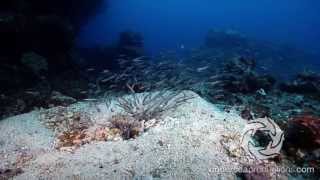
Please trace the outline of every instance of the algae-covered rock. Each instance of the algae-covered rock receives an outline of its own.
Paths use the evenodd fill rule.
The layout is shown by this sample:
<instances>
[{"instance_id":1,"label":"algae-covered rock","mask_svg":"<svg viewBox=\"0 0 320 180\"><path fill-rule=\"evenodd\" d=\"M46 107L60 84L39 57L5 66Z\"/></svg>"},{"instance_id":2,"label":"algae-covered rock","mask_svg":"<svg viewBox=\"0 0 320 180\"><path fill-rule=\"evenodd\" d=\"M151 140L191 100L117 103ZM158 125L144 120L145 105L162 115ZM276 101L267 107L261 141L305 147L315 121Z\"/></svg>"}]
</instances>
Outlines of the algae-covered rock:
<instances>
[{"instance_id":1,"label":"algae-covered rock","mask_svg":"<svg viewBox=\"0 0 320 180\"><path fill-rule=\"evenodd\" d=\"M283 83L280 85L280 89L286 92L293 93L309 95L312 95L316 97L320 98L320 75L316 73L307 71L297 75L293 80L285 83Z\"/></svg>"},{"instance_id":2,"label":"algae-covered rock","mask_svg":"<svg viewBox=\"0 0 320 180\"><path fill-rule=\"evenodd\" d=\"M57 106L66 106L76 102L77 100L71 97L64 95L59 92L55 91L53 91L48 101L49 106L50 105Z\"/></svg>"},{"instance_id":3,"label":"algae-covered rock","mask_svg":"<svg viewBox=\"0 0 320 180\"><path fill-rule=\"evenodd\" d=\"M47 60L43 57L33 52L29 52L24 54L21 60L21 63L32 70L37 76L41 76L43 73L48 71L48 65Z\"/></svg>"}]
</instances>

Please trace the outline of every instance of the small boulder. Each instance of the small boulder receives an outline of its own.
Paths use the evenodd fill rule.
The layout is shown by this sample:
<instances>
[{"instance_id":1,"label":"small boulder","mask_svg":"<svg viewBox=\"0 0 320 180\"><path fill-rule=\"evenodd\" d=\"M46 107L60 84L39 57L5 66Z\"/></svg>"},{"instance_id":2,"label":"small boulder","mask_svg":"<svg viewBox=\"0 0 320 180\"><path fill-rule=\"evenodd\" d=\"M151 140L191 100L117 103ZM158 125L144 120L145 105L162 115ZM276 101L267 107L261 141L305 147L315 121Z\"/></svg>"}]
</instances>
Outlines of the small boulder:
<instances>
[{"instance_id":1,"label":"small boulder","mask_svg":"<svg viewBox=\"0 0 320 180\"><path fill-rule=\"evenodd\" d=\"M47 103L52 105L55 106L67 106L76 102L77 102L77 100L73 98L62 94L62 93L55 91L53 91Z\"/></svg>"}]
</instances>

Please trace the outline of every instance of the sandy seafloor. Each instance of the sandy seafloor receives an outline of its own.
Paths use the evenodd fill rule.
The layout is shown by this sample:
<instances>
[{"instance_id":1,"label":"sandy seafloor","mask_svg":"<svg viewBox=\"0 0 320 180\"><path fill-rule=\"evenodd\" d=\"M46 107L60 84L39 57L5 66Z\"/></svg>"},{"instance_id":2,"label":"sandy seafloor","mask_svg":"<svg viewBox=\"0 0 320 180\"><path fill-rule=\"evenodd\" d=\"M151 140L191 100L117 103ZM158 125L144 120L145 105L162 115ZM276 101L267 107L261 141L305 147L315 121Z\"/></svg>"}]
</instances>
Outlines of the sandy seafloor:
<instances>
[{"instance_id":1,"label":"sandy seafloor","mask_svg":"<svg viewBox=\"0 0 320 180\"><path fill-rule=\"evenodd\" d=\"M135 139L100 142L94 142L82 146L72 153L58 150L54 148L54 133L40 122L40 111L35 111L25 114L5 119L0 121L0 168L10 167L12 163L22 168L23 173L12 178L17 180L50 179L173 179L236 179L236 172L216 172L216 168L239 168L243 162L248 163L248 157L242 157L236 150L232 156L226 149L237 149L239 145L239 135L246 122L233 109L229 112L221 111L216 105L209 103L197 95L196 97L180 107L175 111L166 113L162 121ZM102 102L94 105L90 102L80 102L69 107L88 112L95 123L102 123L118 111L111 112ZM231 137L228 146L221 142L222 138ZM273 176L274 179L287 179L285 175ZM100 111L95 111L98 106Z\"/></svg>"}]
</instances>

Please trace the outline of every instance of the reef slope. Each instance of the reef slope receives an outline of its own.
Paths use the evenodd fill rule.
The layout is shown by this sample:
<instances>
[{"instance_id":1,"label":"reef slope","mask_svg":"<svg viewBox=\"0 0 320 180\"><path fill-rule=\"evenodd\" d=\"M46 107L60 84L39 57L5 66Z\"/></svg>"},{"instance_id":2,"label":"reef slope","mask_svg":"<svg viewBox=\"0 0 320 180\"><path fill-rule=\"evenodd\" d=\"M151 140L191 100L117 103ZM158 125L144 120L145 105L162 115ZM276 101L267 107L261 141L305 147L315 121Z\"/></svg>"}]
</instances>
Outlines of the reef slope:
<instances>
[{"instance_id":1,"label":"reef slope","mask_svg":"<svg viewBox=\"0 0 320 180\"><path fill-rule=\"evenodd\" d=\"M41 124L39 110L0 121L0 140L1 144L0 155L0 169L13 164L22 169L23 173L16 175L14 179L117 179L131 178L146 179L214 179L218 178L229 179L236 179L236 173L216 172L216 168L221 168L225 167L240 168L243 160L237 149L239 141L238 137L246 121L241 118L236 111L231 110L227 112L219 110L218 106L209 103L193 92L186 92L194 94L195 98L180 107L175 111L166 113L162 121L135 139L127 140L93 142L84 145L72 152L60 151L54 148L54 133ZM94 123L102 123L116 111L107 109L104 103L94 102L81 102L68 107L89 112ZM225 138L229 139L227 144L222 142L227 142Z\"/></svg>"}]
</instances>

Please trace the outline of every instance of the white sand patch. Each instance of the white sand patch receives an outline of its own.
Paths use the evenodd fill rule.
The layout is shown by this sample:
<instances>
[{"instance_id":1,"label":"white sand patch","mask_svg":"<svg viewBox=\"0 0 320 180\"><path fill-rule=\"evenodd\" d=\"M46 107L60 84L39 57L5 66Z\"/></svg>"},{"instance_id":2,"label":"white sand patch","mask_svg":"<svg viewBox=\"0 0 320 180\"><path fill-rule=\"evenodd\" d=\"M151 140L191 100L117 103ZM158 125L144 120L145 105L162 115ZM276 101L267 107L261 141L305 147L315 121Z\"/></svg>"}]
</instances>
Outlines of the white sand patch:
<instances>
[{"instance_id":1,"label":"white sand patch","mask_svg":"<svg viewBox=\"0 0 320 180\"><path fill-rule=\"evenodd\" d=\"M49 151L53 147L52 143L54 138L53 133L42 125L39 121L39 112L33 112L31 113L17 116L0 121L0 168L4 169L5 167L10 166L18 161L22 158L31 158L37 156L42 153Z\"/></svg>"},{"instance_id":2,"label":"white sand patch","mask_svg":"<svg viewBox=\"0 0 320 180\"><path fill-rule=\"evenodd\" d=\"M24 147L28 154L32 154L32 158L22 165L24 173L14 178L23 180L42 179L124 179L125 177L129 179L141 177L145 179L235 179L235 173L218 173L213 170L219 167L241 167L239 158L235 158L230 156L220 142L223 136L239 135L246 122L234 110L229 113L219 110L216 106L209 103L193 93L196 97L180 107L174 112L167 113L161 122L134 140L122 141L94 142L82 146L73 153L63 152L55 150L52 145L54 138L53 133L42 125L39 120L39 112L33 112L0 121L0 137L1 147L0 166L2 167L14 160L15 152ZM77 108L87 112L91 115L94 122L103 124L114 113L102 103L78 103L69 108ZM116 109L114 105L111 109Z\"/></svg>"}]
</instances>

